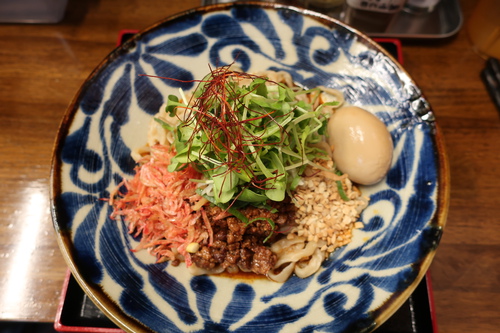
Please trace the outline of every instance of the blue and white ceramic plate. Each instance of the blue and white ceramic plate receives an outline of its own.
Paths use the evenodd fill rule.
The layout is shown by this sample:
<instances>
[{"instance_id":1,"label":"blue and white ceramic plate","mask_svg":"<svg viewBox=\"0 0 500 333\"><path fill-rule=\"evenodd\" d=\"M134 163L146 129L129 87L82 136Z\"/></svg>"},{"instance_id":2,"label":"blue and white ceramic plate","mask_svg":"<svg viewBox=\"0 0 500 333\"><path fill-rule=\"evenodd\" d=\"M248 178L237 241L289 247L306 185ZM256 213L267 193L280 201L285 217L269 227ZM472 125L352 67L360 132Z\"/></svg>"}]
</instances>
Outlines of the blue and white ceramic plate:
<instances>
[{"instance_id":1,"label":"blue and white ceramic plate","mask_svg":"<svg viewBox=\"0 0 500 333\"><path fill-rule=\"evenodd\" d=\"M52 207L54 224L61 249L73 274L84 290L106 315L127 332L368 332L379 326L406 300L427 270L437 247L445 221L448 195L448 177L443 145L430 106L408 74L384 51L367 37L337 21L315 13L282 5L238 4L205 7L171 17L138 34L109 55L90 76L77 95L63 120L55 147L52 175ZM250 72L270 69L288 71L297 83L306 87L322 85L339 89L344 93L347 103L360 106L374 113L385 122L392 135L395 149L392 167L386 179L376 186L361 188L372 200L361 218L366 227L355 231L352 243L335 252L318 273L306 279L292 278L283 285L263 278L252 279L222 276L191 276L183 266L175 267L166 263L158 264L146 251L132 252L137 240L128 235L124 224L109 219L111 209L105 200L123 177L132 177L134 164L130 156L131 149L145 145L148 123L169 94L176 94L179 87L188 90L213 67L233 63ZM139 74L176 78L184 82L146 77Z\"/></svg>"}]
</instances>

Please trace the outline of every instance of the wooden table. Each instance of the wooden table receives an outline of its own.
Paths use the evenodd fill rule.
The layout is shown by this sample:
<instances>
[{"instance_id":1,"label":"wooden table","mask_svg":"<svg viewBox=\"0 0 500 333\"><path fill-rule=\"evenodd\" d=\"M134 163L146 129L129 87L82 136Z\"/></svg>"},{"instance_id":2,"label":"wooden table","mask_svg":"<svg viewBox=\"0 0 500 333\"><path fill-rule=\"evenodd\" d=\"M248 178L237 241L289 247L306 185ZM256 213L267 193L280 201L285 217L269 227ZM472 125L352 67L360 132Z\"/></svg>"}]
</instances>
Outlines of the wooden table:
<instances>
[{"instance_id":1,"label":"wooden table","mask_svg":"<svg viewBox=\"0 0 500 333\"><path fill-rule=\"evenodd\" d=\"M199 5L200 0L168 1L161 0L139 1L102 0L98 1L69 1L65 18L60 24L34 25L0 24L0 152L3 161L0 166L0 320L13 321L52 322L55 316L67 267L57 247L49 210L49 173L53 143L61 119L78 88L93 69L115 46L118 32L123 29L142 29L167 16ZM485 61L471 51L464 29L453 38L442 41L403 41L403 54L406 68L422 89L433 107L445 137L451 170L451 198L448 221L441 244L431 268L439 332L494 332L500 327L500 185L500 118L479 77ZM463 0L462 5L465 18L469 16L475 2Z\"/></svg>"}]
</instances>

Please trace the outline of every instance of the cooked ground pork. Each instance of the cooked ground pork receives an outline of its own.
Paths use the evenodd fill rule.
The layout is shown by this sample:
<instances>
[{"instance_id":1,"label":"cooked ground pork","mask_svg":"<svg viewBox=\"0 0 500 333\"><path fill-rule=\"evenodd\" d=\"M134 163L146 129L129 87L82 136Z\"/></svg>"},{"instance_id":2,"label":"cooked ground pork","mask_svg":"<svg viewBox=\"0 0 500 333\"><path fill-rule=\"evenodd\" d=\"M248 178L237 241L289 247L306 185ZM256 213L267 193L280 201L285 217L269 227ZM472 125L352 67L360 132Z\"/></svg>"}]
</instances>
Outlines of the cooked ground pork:
<instances>
[{"instance_id":1,"label":"cooked ground pork","mask_svg":"<svg viewBox=\"0 0 500 333\"><path fill-rule=\"evenodd\" d=\"M280 234L275 231L294 222L295 214L295 206L287 201L279 203L271 203L273 207L278 209L279 213L272 213L267 209L248 207L239 210L250 220L257 217L270 218L276 225L274 232L267 220L254 221L248 226L233 216L229 216L221 209L217 207L211 207L207 209L207 214L213 229L214 241L211 246L203 245L192 257L192 261L197 267L208 270L212 270L223 267L226 271L234 272L239 270L264 275L275 265L277 258L266 244L271 244ZM272 234L265 245L263 241Z\"/></svg>"}]
</instances>

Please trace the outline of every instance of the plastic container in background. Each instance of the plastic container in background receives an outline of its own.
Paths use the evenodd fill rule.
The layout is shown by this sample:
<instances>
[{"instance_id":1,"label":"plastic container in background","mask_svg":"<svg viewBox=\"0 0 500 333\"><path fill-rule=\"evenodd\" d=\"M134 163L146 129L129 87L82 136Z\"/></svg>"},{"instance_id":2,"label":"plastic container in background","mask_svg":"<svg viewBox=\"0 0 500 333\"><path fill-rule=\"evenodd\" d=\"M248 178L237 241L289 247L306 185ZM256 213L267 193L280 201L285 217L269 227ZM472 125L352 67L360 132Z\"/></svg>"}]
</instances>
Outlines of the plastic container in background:
<instances>
[{"instance_id":1,"label":"plastic container in background","mask_svg":"<svg viewBox=\"0 0 500 333\"><path fill-rule=\"evenodd\" d=\"M467 31L474 50L484 58L493 57L500 59L500 0L480 0L477 4L467 24Z\"/></svg>"},{"instance_id":2,"label":"plastic container in background","mask_svg":"<svg viewBox=\"0 0 500 333\"><path fill-rule=\"evenodd\" d=\"M410 13L417 14L422 14L432 12L436 6L440 1L441 0L407 0L406 4L405 5L404 10Z\"/></svg>"},{"instance_id":3,"label":"plastic container in background","mask_svg":"<svg viewBox=\"0 0 500 333\"><path fill-rule=\"evenodd\" d=\"M326 14L337 19L342 18L343 11L345 3L345 0L305 0L306 8L307 8Z\"/></svg>"},{"instance_id":4,"label":"plastic container in background","mask_svg":"<svg viewBox=\"0 0 500 333\"><path fill-rule=\"evenodd\" d=\"M321 8L329 8L340 7L344 5L345 0L309 0L306 2L310 5L315 6Z\"/></svg>"},{"instance_id":5,"label":"plastic container in background","mask_svg":"<svg viewBox=\"0 0 500 333\"><path fill-rule=\"evenodd\" d=\"M0 23L58 23L63 19L67 4L67 0L0 0Z\"/></svg>"},{"instance_id":6,"label":"plastic container in background","mask_svg":"<svg viewBox=\"0 0 500 333\"><path fill-rule=\"evenodd\" d=\"M344 21L362 31L368 31L378 33L383 33L389 29L394 18L402 9L406 1L407 0L346 0L346 7Z\"/></svg>"}]
</instances>

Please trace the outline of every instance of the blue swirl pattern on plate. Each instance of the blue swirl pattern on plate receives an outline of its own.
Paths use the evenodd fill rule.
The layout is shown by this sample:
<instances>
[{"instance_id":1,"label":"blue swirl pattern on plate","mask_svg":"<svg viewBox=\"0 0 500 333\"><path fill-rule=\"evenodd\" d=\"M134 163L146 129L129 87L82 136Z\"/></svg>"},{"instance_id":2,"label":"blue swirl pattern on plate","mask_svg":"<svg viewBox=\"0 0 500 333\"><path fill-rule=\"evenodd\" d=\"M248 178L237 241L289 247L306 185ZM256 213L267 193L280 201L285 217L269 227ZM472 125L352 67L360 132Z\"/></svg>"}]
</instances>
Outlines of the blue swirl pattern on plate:
<instances>
[{"instance_id":1,"label":"blue swirl pattern on plate","mask_svg":"<svg viewBox=\"0 0 500 333\"><path fill-rule=\"evenodd\" d=\"M162 332L253 332L261 330L268 332L344 332L372 330L402 302L425 272L441 235L442 222L438 220L441 175L432 112L419 90L404 71L376 45L363 36L338 22L304 13L292 7L280 6L233 5L197 10L161 23L134 38L113 52L84 85L62 127L55 160L53 214L63 253L74 266L73 273L82 284L92 286L88 292L106 313L127 330L135 324L134 330ZM362 215L365 229L357 230L351 243L335 252L318 273L307 279L292 278L283 285L263 279L247 280L217 276L190 276L183 267L173 267L167 263L157 264L147 252L131 252L138 242L128 234L125 224L109 219L110 207L104 200L123 178L132 176L134 163L130 156L131 149L144 145L149 121L167 97L179 88L190 91L211 67L226 65L233 61L245 71L282 70L289 72L296 82L306 87L322 85L338 89L344 93L347 103L361 106L376 114L389 128L395 144L393 166L384 182L362 189L372 200ZM140 73L178 79L173 80L144 77Z\"/></svg>"}]
</instances>

